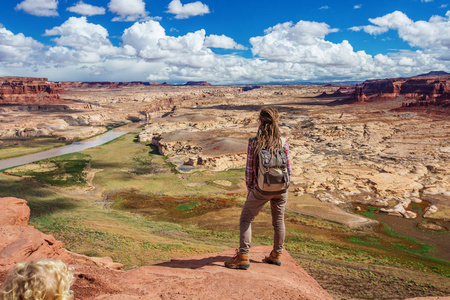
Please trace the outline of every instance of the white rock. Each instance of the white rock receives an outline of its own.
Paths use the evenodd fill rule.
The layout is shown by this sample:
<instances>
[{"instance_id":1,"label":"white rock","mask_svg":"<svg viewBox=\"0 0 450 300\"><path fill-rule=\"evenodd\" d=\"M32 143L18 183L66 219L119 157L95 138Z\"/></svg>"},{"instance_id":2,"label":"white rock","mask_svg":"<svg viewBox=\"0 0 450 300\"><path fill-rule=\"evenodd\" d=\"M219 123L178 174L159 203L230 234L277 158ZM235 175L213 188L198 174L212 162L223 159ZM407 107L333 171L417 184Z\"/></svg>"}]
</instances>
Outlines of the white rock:
<instances>
[{"instance_id":1,"label":"white rock","mask_svg":"<svg viewBox=\"0 0 450 300\"><path fill-rule=\"evenodd\" d=\"M424 216L425 217L431 217L429 216L437 212L438 210L438 208L434 205L429 206L425 211Z\"/></svg>"}]
</instances>

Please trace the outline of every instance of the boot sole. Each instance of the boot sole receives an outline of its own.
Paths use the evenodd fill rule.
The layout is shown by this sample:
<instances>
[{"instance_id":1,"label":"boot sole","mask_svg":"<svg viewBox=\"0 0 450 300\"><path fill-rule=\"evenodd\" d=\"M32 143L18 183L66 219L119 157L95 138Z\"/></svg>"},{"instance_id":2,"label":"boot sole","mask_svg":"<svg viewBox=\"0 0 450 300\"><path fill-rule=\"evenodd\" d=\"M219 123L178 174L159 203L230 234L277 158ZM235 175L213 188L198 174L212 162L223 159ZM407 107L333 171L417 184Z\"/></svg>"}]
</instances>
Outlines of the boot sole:
<instances>
[{"instance_id":1,"label":"boot sole","mask_svg":"<svg viewBox=\"0 0 450 300\"><path fill-rule=\"evenodd\" d=\"M238 269L247 270L250 266L250 264L246 264L248 265L239 265L231 266L225 265L225 267L232 269Z\"/></svg>"},{"instance_id":2,"label":"boot sole","mask_svg":"<svg viewBox=\"0 0 450 300\"><path fill-rule=\"evenodd\" d=\"M267 262L269 264L278 265L276 266L281 266L281 262L277 262L269 261L265 260L265 262Z\"/></svg>"}]
</instances>

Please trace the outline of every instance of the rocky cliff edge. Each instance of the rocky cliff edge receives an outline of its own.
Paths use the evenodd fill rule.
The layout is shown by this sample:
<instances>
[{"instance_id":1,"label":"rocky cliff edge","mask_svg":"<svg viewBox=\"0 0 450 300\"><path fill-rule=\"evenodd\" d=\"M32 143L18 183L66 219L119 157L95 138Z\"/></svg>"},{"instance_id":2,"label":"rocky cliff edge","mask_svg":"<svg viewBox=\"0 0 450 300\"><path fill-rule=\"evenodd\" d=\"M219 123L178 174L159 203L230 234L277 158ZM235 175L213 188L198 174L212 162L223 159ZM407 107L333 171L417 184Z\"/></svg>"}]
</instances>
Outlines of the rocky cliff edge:
<instances>
[{"instance_id":1,"label":"rocky cliff edge","mask_svg":"<svg viewBox=\"0 0 450 300\"><path fill-rule=\"evenodd\" d=\"M223 262L235 254L233 249L220 252L179 259L154 265L141 267L127 271L120 271L121 265L113 262L110 258L93 258L73 253L63 248L63 244L50 235L44 234L28 224L30 211L25 200L8 197L0 199L0 283L5 281L11 268L18 262L23 261L47 259L60 259L72 266L77 279L73 287L76 299L107 299L111 300L156 299L320 299L333 299L309 274L294 261L287 251L283 254L283 265L280 267L263 263L264 255L271 251L269 246L260 246L252 248L250 256L251 268L245 271L228 269L223 266Z\"/></svg>"}]
</instances>

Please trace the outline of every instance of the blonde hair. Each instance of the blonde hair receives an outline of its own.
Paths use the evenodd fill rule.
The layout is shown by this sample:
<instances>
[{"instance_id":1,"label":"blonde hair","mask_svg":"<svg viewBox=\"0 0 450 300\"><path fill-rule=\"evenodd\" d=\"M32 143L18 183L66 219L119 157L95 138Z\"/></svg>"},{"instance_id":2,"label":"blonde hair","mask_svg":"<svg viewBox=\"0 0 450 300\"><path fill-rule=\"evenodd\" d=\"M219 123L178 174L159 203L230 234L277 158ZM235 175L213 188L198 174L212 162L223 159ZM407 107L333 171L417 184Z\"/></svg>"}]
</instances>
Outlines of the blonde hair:
<instances>
[{"instance_id":1,"label":"blonde hair","mask_svg":"<svg viewBox=\"0 0 450 300\"><path fill-rule=\"evenodd\" d=\"M75 279L68 266L59 260L47 260L43 261L37 261L25 262L17 264L5 284L3 289L0 293L0 299L7 300L68 300L73 300L73 292L70 288Z\"/></svg>"},{"instance_id":2,"label":"blonde hair","mask_svg":"<svg viewBox=\"0 0 450 300\"><path fill-rule=\"evenodd\" d=\"M260 124L256 137L255 136L253 147L255 156L261 149L266 149L271 152L282 147L280 144L281 135L278 123L279 115L278 111L274 108L270 107L263 107L260 112L259 118ZM256 160L254 160L254 164L257 164Z\"/></svg>"}]
</instances>

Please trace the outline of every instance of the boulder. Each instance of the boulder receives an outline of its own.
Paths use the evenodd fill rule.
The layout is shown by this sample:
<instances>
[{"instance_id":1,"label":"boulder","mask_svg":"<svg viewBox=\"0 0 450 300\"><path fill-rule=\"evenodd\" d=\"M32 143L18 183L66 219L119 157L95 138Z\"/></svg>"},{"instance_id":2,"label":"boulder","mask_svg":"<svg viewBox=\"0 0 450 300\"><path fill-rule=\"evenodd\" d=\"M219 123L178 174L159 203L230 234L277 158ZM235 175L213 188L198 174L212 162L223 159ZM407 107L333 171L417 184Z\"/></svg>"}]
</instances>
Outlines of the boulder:
<instances>
[{"instance_id":1,"label":"boulder","mask_svg":"<svg viewBox=\"0 0 450 300\"><path fill-rule=\"evenodd\" d=\"M60 259L68 263L71 261L70 257L66 250L62 246L62 242L56 240L53 236L44 234L36 229L28 226L4 225L0 225L0 271L4 270L8 270L14 266L17 262L48 259Z\"/></svg>"},{"instance_id":2,"label":"boulder","mask_svg":"<svg viewBox=\"0 0 450 300\"><path fill-rule=\"evenodd\" d=\"M0 225L8 225L23 226L27 226L30 214L30 210L25 200L12 197L8 197L4 198L0 198L0 207L2 208L2 212L0 215Z\"/></svg>"}]
</instances>

